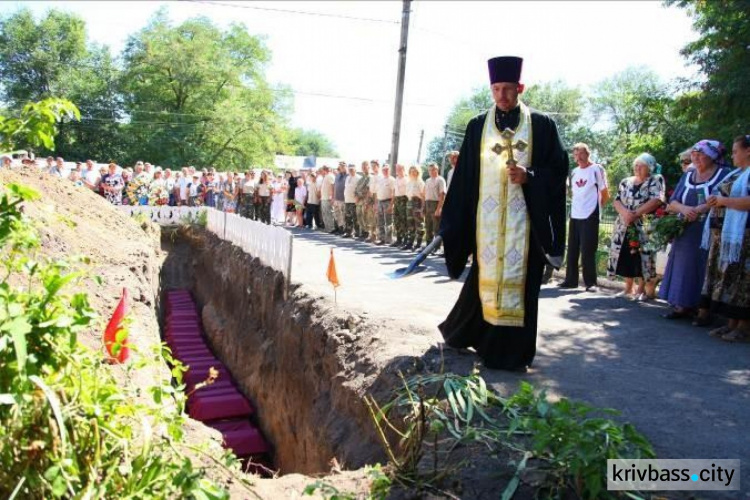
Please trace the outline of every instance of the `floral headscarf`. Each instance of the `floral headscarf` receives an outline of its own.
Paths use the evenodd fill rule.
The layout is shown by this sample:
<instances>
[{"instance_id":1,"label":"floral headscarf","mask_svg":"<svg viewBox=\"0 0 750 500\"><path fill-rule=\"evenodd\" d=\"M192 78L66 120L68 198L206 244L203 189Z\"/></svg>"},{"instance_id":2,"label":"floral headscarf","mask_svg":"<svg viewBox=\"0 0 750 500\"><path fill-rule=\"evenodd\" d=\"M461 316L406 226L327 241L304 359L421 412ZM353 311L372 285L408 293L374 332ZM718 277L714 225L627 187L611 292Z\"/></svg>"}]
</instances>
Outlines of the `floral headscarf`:
<instances>
[{"instance_id":1,"label":"floral headscarf","mask_svg":"<svg viewBox=\"0 0 750 500\"><path fill-rule=\"evenodd\" d=\"M726 153L726 149L722 143L718 141L705 139L698 142L693 146L692 151L700 152L708 156L716 163L720 165L724 163L724 157Z\"/></svg>"},{"instance_id":2,"label":"floral headscarf","mask_svg":"<svg viewBox=\"0 0 750 500\"><path fill-rule=\"evenodd\" d=\"M657 162L654 156L648 153L643 153L634 160L634 164L639 162L646 164L649 168L650 172L654 173L659 174L661 170L661 165L657 163Z\"/></svg>"}]
</instances>

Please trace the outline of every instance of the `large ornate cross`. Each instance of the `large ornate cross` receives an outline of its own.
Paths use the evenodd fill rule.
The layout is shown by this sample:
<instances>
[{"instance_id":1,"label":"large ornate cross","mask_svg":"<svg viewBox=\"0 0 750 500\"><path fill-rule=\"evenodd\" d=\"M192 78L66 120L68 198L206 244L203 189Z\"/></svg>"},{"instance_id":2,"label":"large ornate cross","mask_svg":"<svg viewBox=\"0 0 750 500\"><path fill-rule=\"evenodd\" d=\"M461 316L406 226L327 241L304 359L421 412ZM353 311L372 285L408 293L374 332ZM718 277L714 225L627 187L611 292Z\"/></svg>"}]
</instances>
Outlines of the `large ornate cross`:
<instances>
[{"instance_id":1,"label":"large ornate cross","mask_svg":"<svg viewBox=\"0 0 750 500\"><path fill-rule=\"evenodd\" d=\"M504 140L504 144L496 143L492 148L493 152L499 155L504 151L508 151L508 159L506 164L510 166L515 166L517 163L513 154L514 149L523 152L528 147L528 143L521 139L513 142L513 138L516 132L507 127L501 134L501 136Z\"/></svg>"}]
</instances>

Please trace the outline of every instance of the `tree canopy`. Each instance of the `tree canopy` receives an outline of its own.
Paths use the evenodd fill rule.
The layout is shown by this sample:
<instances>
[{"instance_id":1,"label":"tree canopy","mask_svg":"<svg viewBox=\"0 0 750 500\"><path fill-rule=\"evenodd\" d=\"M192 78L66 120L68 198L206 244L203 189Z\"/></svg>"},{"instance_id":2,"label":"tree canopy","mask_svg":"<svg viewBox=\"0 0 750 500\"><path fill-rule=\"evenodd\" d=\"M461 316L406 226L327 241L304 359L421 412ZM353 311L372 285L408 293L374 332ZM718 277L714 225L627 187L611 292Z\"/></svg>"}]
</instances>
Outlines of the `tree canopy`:
<instances>
[{"instance_id":1,"label":"tree canopy","mask_svg":"<svg viewBox=\"0 0 750 500\"><path fill-rule=\"evenodd\" d=\"M693 28L699 35L698 39L686 45L681 52L688 61L697 65L705 77L704 81L685 82L688 87L700 91L688 94L683 106L696 123L701 134L707 137L728 141L736 135L748 133L747 118L750 114L750 19L750 0L668 0L666 4L686 9L693 19Z\"/></svg>"},{"instance_id":2,"label":"tree canopy","mask_svg":"<svg viewBox=\"0 0 750 500\"><path fill-rule=\"evenodd\" d=\"M281 152L325 155L335 152L330 140L317 131L293 129L288 124L293 103L291 91L283 86L273 87L266 81L265 70L272 56L262 37L249 34L244 24L233 24L223 31L203 16L177 24L172 23L165 9L158 11L144 28L131 35L122 54L116 57L108 49L88 42L84 22L78 16L52 9L37 22L29 9L23 9L0 20L0 71L4 75L0 95L10 109L19 112L26 103L52 97L66 98L81 109L81 122L66 121L60 125L55 153L76 158L91 158L128 164L140 159L175 167L189 164L230 168L272 164L274 154Z\"/></svg>"}]
</instances>

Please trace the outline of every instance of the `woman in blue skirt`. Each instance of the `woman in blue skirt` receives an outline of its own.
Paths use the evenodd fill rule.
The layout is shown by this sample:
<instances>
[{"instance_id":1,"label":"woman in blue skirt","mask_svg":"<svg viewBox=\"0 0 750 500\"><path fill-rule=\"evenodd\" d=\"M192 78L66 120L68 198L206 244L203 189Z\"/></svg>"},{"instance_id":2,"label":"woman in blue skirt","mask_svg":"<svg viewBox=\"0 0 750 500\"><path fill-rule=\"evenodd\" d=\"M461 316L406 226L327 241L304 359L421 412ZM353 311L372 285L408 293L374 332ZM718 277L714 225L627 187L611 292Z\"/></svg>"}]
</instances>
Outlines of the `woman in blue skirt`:
<instances>
[{"instance_id":1,"label":"woman in blue skirt","mask_svg":"<svg viewBox=\"0 0 750 500\"><path fill-rule=\"evenodd\" d=\"M669 201L667 211L682 216L687 223L684 232L673 243L658 296L669 303L673 307L664 317L668 319L691 318L700 302L708 255L708 251L701 249L701 244L704 222L709 210L706 202L714 189L730 171L724 164L725 149L721 143L711 140L701 140L693 146L691 156L692 163L695 168L684 173L680 179Z\"/></svg>"}]
</instances>

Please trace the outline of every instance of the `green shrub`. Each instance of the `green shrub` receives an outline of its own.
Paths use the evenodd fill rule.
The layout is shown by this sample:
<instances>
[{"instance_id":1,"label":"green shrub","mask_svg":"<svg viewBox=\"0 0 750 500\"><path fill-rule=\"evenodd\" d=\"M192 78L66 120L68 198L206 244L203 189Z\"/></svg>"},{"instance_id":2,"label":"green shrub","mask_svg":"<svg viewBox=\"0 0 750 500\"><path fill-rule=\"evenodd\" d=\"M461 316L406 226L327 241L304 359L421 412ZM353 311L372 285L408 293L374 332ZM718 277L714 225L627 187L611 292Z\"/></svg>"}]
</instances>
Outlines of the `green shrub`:
<instances>
[{"instance_id":1,"label":"green shrub","mask_svg":"<svg viewBox=\"0 0 750 500\"><path fill-rule=\"evenodd\" d=\"M3 280L0 284L0 495L4 498L178 498L221 499L229 497L226 492L205 478L205 472L192 464L183 445L184 397L181 386L174 388L168 375L147 390L150 398L139 397L139 389L130 382L135 370L150 366L156 372L169 352L141 353L140 362L121 367L123 376L119 382L101 354L85 347L77 341L77 334L92 328L96 316L84 294L65 295L64 287L80 279L67 262L34 260L38 239L19 209L24 200L37 196L26 188L11 185L0 198L0 248L3 254ZM226 454L219 462L229 471L237 470L237 460ZM179 376L181 370L178 365L174 372Z\"/></svg>"}]
</instances>

